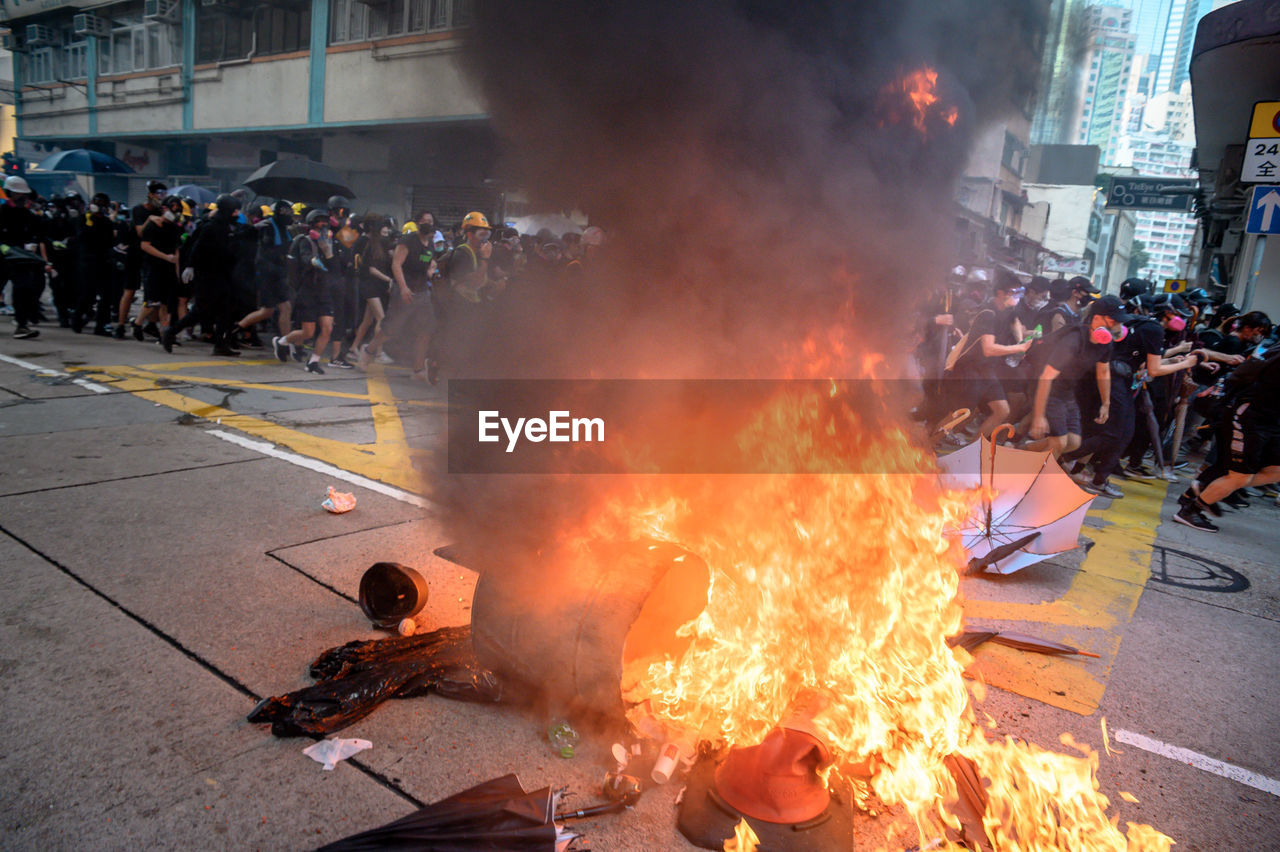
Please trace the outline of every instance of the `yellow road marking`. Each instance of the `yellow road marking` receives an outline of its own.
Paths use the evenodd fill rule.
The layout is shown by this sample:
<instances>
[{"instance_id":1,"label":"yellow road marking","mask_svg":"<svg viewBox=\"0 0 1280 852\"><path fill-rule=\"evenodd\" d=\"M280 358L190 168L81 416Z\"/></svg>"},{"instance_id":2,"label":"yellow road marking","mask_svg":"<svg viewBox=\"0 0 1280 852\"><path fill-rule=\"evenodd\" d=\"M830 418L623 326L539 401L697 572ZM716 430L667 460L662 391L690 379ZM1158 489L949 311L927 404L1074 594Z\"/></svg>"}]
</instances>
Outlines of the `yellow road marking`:
<instances>
[{"instance_id":1,"label":"yellow road marking","mask_svg":"<svg viewBox=\"0 0 1280 852\"><path fill-rule=\"evenodd\" d=\"M1130 482L1124 484L1125 497L1104 510L1093 509L1088 516L1103 520L1103 528L1086 528L1085 534L1096 542L1067 591L1058 599L1038 605L969 600L963 606L966 618L1008 622L1027 622L1017 629L1052 641L1061 641L1101 655L1099 659L1034 654L990 643L978 647L971 670L991 685L1087 716L1097 710L1120 646L1124 629L1133 617L1150 572L1150 563L1166 487L1165 483Z\"/></svg>"}]
</instances>

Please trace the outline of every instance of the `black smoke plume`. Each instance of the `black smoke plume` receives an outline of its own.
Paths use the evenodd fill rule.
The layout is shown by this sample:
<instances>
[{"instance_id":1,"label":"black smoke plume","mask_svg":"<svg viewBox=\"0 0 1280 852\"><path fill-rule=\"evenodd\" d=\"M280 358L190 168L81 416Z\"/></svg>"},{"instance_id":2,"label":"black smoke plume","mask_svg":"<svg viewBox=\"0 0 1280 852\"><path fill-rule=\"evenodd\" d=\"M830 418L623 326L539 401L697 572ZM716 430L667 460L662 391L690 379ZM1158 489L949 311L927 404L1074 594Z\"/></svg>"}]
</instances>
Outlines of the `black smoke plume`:
<instances>
[{"instance_id":1,"label":"black smoke plume","mask_svg":"<svg viewBox=\"0 0 1280 852\"><path fill-rule=\"evenodd\" d=\"M579 208L608 230L610 242L591 268L585 289L511 293L483 314L451 319L445 347L447 374L506 377L779 377L793 375L797 347L813 333L842 325L855 345L847 355L882 352L892 365L906 358L914 303L939 280L953 244L952 190L978 127L1022 105L1036 74L1048 7L1046 0L894 0L806 2L771 0L648 0L644 2L476 0L463 63L481 89L505 153L501 169L543 210ZM434 483L456 535L490 542L543 533L574 512L591 485L453 477ZM918 122L900 81L925 66L937 70L937 101ZM858 376L856 362L833 368L833 375Z\"/></svg>"}]
</instances>

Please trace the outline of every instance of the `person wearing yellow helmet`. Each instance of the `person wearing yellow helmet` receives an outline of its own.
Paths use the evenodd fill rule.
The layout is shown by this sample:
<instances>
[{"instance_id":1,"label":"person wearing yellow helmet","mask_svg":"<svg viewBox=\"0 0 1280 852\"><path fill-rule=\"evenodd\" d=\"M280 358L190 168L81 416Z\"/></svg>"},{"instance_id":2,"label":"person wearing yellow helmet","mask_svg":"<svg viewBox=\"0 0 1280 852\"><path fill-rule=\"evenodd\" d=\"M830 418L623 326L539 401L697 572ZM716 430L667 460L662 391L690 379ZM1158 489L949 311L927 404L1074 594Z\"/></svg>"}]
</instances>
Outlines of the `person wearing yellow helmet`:
<instances>
[{"instance_id":1,"label":"person wearing yellow helmet","mask_svg":"<svg viewBox=\"0 0 1280 852\"><path fill-rule=\"evenodd\" d=\"M383 325L359 356L359 367L367 369L386 341L399 336L408 328L414 336L412 363L414 378L428 378L423 369L424 361L429 361L438 319L439 304L432 288L433 279L438 273L434 243L436 220L431 211L420 211L413 219L415 230L402 236L397 242L391 256L392 297L395 308L389 321Z\"/></svg>"}]
</instances>

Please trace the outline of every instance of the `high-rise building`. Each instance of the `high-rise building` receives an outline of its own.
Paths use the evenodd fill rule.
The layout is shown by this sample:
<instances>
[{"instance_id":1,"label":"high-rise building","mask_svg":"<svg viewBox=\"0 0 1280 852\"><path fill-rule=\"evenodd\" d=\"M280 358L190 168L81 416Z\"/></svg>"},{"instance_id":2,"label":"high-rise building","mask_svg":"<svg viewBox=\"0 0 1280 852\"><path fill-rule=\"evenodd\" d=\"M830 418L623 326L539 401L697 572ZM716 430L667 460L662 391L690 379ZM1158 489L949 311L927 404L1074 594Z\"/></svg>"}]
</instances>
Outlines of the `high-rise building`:
<instances>
[{"instance_id":1,"label":"high-rise building","mask_svg":"<svg viewBox=\"0 0 1280 852\"><path fill-rule=\"evenodd\" d=\"M1142 274L1155 279L1180 278L1196 227L1195 217L1188 213L1142 211L1137 213L1135 239L1142 242L1150 259ZM1193 178L1197 175L1190 167L1191 152L1194 146L1193 133L1180 141L1171 140L1165 132L1131 135L1124 139L1118 158L1123 165L1132 167L1134 174L1175 178Z\"/></svg>"},{"instance_id":2,"label":"high-rise building","mask_svg":"<svg viewBox=\"0 0 1280 852\"><path fill-rule=\"evenodd\" d=\"M1113 5L1088 6L1084 12L1085 44L1080 79L1082 91L1069 133L1069 143L1084 145L1095 145L1101 150L1103 163L1113 162L1120 135L1126 130L1124 100L1131 74L1135 39L1131 34L1132 11L1126 7Z\"/></svg>"},{"instance_id":3,"label":"high-rise building","mask_svg":"<svg viewBox=\"0 0 1280 852\"><path fill-rule=\"evenodd\" d=\"M1072 142L1071 133L1073 118L1079 111L1081 102L1080 85L1082 69L1081 61L1085 51L1084 24L1085 0L1054 0L1051 4L1038 85L1039 96L1031 128L1031 143L1036 144L1068 144Z\"/></svg>"}]
</instances>

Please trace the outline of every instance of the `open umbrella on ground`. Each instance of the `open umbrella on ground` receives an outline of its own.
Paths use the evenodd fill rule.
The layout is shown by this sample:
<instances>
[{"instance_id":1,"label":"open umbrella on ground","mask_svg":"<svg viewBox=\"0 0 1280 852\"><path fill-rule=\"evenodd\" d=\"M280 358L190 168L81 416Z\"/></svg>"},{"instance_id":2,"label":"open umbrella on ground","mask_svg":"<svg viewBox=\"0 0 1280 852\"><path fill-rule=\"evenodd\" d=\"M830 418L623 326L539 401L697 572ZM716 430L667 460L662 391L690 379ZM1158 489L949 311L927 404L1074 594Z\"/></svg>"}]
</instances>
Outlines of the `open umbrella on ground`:
<instances>
[{"instance_id":1,"label":"open umbrella on ground","mask_svg":"<svg viewBox=\"0 0 1280 852\"><path fill-rule=\"evenodd\" d=\"M305 159L282 159L261 167L242 183L258 195L308 202L324 202L333 195L340 195L350 199L356 196L336 171L325 164Z\"/></svg>"},{"instance_id":2,"label":"open umbrella on ground","mask_svg":"<svg viewBox=\"0 0 1280 852\"><path fill-rule=\"evenodd\" d=\"M78 148L58 152L40 162L34 169L41 171L60 171L82 173L106 174L110 173L133 174L135 170L120 160L112 156L88 149Z\"/></svg>"},{"instance_id":3,"label":"open umbrella on ground","mask_svg":"<svg viewBox=\"0 0 1280 852\"><path fill-rule=\"evenodd\" d=\"M1079 531L1093 497L1082 489L1063 471L1050 453L1021 450L994 444L984 438L938 460L940 485L953 490L983 489L983 496L958 532L970 557L969 572L1011 573L1079 546Z\"/></svg>"},{"instance_id":4,"label":"open umbrella on ground","mask_svg":"<svg viewBox=\"0 0 1280 852\"><path fill-rule=\"evenodd\" d=\"M987 641L1008 646L1016 649L1051 655L1078 655L1099 659L1099 654L1078 649L1072 646L1019 633L999 631L966 631L947 640L949 645L962 647L970 651Z\"/></svg>"},{"instance_id":5,"label":"open umbrella on ground","mask_svg":"<svg viewBox=\"0 0 1280 852\"><path fill-rule=\"evenodd\" d=\"M167 194L180 197L188 197L193 199L200 205L206 205L215 201L217 197L217 193L207 188L192 184L185 184L168 190Z\"/></svg>"},{"instance_id":6,"label":"open umbrella on ground","mask_svg":"<svg viewBox=\"0 0 1280 852\"><path fill-rule=\"evenodd\" d=\"M527 794L515 774L509 774L473 787L380 827L351 836L321 848L318 852L356 852L362 850L411 849L426 852L466 852L470 850L499 850L539 852L562 852L576 835L557 825L554 809L557 797L549 787Z\"/></svg>"},{"instance_id":7,"label":"open umbrella on ground","mask_svg":"<svg viewBox=\"0 0 1280 852\"><path fill-rule=\"evenodd\" d=\"M544 230L550 231L553 237L561 238L567 233L581 233L582 228L567 216L557 214L537 214L525 216L515 220L512 224L520 234L535 235Z\"/></svg>"}]
</instances>

